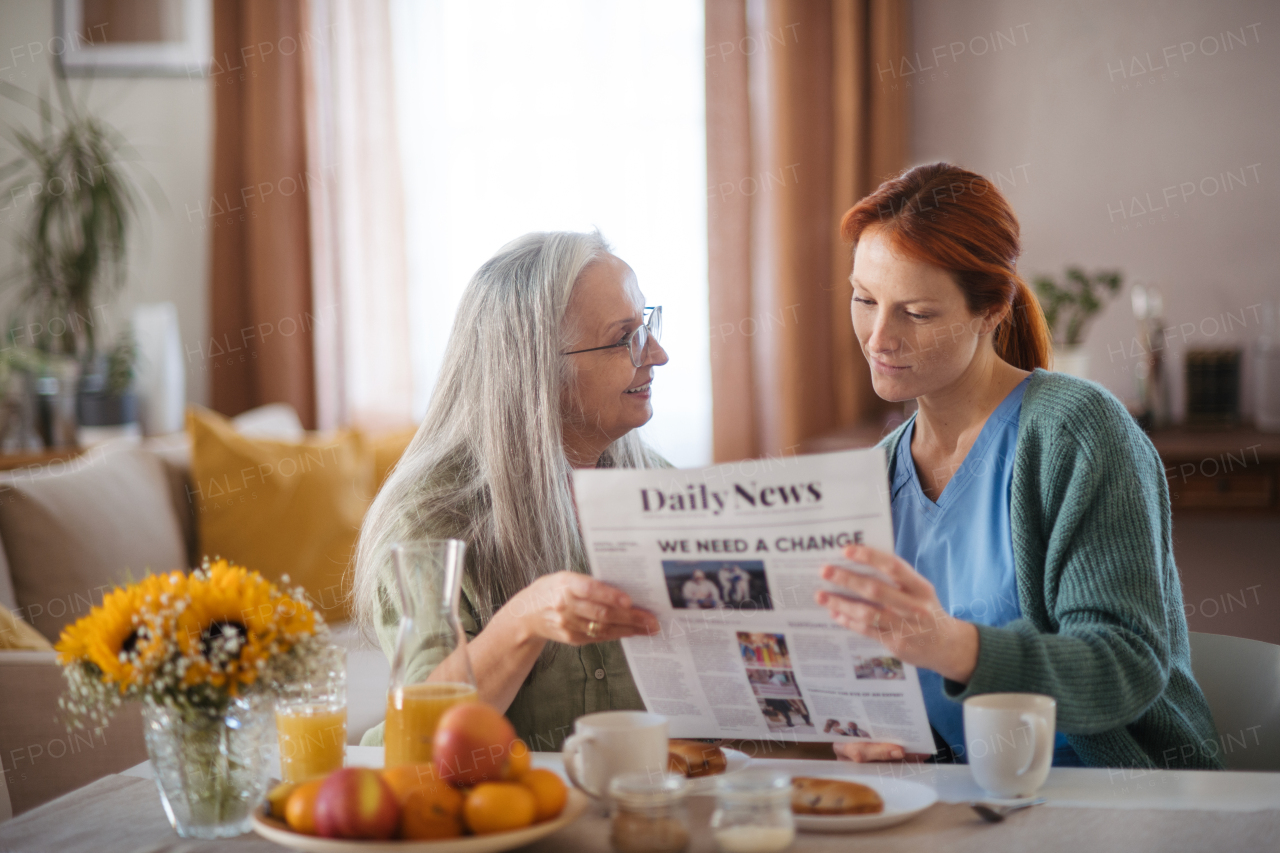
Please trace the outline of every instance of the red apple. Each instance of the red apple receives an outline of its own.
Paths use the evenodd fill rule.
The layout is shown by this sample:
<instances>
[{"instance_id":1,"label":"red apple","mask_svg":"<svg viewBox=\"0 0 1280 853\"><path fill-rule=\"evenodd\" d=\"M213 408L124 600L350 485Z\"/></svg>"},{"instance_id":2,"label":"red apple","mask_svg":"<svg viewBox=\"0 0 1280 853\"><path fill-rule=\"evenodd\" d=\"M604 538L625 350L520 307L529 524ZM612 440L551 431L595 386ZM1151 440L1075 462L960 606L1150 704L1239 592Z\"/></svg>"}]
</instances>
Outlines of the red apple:
<instances>
[{"instance_id":1,"label":"red apple","mask_svg":"<svg viewBox=\"0 0 1280 853\"><path fill-rule=\"evenodd\" d=\"M392 838L398 828L400 807L396 796L377 771L369 768L352 767L336 771L325 779L317 795L315 806L315 824L318 834L326 837L380 839Z\"/></svg>"},{"instance_id":2,"label":"red apple","mask_svg":"<svg viewBox=\"0 0 1280 853\"><path fill-rule=\"evenodd\" d=\"M471 786L486 781L495 781L500 779L516 734L510 722L499 712L490 706L480 702L468 702L453 706L440 719L433 739L433 759L437 776L455 786Z\"/></svg>"}]
</instances>

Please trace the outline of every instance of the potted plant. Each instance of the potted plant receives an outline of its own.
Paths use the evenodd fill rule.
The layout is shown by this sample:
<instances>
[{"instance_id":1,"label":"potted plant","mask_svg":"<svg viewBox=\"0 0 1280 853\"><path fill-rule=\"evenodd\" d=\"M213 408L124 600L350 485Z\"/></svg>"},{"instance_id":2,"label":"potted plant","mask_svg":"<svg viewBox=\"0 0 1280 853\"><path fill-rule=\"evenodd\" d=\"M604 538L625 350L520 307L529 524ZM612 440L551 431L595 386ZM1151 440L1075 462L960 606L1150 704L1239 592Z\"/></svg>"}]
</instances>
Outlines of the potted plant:
<instances>
[{"instance_id":1,"label":"potted plant","mask_svg":"<svg viewBox=\"0 0 1280 853\"><path fill-rule=\"evenodd\" d=\"M1072 266L1065 269L1064 280L1061 284L1049 276L1041 275L1034 279L1033 286L1044 313L1054 341L1054 370L1086 378L1088 373L1087 355L1083 350L1082 343L1088 324L1104 305L1106 300L1118 293L1122 285L1122 274L1118 271L1102 271L1087 275L1080 267Z\"/></svg>"},{"instance_id":2,"label":"potted plant","mask_svg":"<svg viewBox=\"0 0 1280 853\"><path fill-rule=\"evenodd\" d=\"M108 426L137 423L137 399L133 389L137 348L131 331L124 331L109 351L97 354L92 368L86 372L81 381L77 404L77 421L82 426Z\"/></svg>"},{"instance_id":3,"label":"potted plant","mask_svg":"<svg viewBox=\"0 0 1280 853\"><path fill-rule=\"evenodd\" d=\"M64 399L73 394L95 396L86 407L82 398L78 410L124 417L137 408L123 401L102 406L102 394L126 394L129 388L119 383L120 359L132 354L132 346L99 355L98 329L106 319L106 304L124 285L126 247L139 213L139 195L128 165L134 158L130 148L116 129L75 102L64 80L57 78L58 106L1 81L0 94L36 110L40 118L39 133L10 125L8 135L19 153L0 168L1 191L21 205L29 205L17 243L21 266L5 278L16 293L16 305L8 329L22 329L30 345L46 354L46 368L37 381L38 394ZM117 372L115 382L108 377L114 359Z\"/></svg>"}]
</instances>

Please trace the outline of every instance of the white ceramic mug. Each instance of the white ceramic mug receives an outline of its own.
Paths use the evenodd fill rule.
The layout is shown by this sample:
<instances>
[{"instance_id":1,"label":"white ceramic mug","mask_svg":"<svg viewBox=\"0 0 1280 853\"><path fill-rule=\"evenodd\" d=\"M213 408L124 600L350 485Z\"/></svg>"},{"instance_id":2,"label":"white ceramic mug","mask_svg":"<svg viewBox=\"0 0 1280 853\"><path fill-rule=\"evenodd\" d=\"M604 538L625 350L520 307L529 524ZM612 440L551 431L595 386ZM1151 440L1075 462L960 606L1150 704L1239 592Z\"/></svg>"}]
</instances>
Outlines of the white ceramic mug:
<instances>
[{"instance_id":1,"label":"white ceramic mug","mask_svg":"<svg viewBox=\"0 0 1280 853\"><path fill-rule=\"evenodd\" d=\"M575 733L566 739L563 748L563 757L566 773L575 785L593 797L602 798L606 796L610 782L615 776L632 771L662 772L666 770L668 759L668 722L664 716L640 711L610 711L585 715L575 720Z\"/></svg>"},{"instance_id":2,"label":"white ceramic mug","mask_svg":"<svg viewBox=\"0 0 1280 853\"><path fill-rule=\"evenodd\" d=\"M991 693L965 699L963 706L963 719L968 762L977 783L990 794L1003 799L1033 795L1045 782L1053 760L1056 719L1056 700L1049 696L1029 693Z\"/></svg>"}]
</instances>

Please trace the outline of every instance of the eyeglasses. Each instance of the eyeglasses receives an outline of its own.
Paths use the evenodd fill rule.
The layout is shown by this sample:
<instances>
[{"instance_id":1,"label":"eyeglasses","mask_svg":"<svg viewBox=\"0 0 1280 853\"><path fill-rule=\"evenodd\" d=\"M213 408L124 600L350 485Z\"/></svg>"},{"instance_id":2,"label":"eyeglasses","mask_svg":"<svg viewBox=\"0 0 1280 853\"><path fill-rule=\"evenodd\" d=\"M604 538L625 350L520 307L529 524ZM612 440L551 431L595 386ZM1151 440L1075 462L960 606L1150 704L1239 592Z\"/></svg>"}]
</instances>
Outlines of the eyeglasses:
<instances>
[{"instance_id":1,"label":"eyeglasses","mask_svg":"<svg viewBox=\"0 0 1280 853\"><path fill-rule=\"evenodd\" d=\"M651 337L655 342L660 341L662 317L662 306L651 307L645 306L644 311L649 312L648 319L617 343L598 347L567 352L561 354L568 355L623 347L627 347L633 366L639 368L642 364L644 352Z\"/></svg>"}]
</instances>

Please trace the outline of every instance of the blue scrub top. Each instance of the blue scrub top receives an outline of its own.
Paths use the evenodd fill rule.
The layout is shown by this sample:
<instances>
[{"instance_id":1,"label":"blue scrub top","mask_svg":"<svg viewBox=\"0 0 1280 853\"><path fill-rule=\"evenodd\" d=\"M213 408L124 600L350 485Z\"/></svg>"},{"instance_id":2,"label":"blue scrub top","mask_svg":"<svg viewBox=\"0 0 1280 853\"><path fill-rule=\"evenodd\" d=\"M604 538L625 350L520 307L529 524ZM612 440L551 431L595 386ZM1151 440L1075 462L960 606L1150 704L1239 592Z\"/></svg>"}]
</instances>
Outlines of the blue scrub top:
<instances>
[{"instance_id":1,"label":"blue scrub top","mask_svg":"<svg viewBox=\"0 0 1280 853\"><path fill-rule=\"evenodd\" d=\"M942 607L956 618L978 624L1001 626L1020 617L1012 540L1010 503L1014 455L1022 398L1030 380L1029 375L1004 399L986 421L979 436L935 503L924 494L910 450L916 416L912 417L898 445L891 499L896 552L934 585ZM962 705L944 696L942 676L929 670L918 670L929 721L939 735L965 762ZM1061 732L1056 737L1054 765L1060 766L1081 764Z\"/></svg>"}]
</instances>

